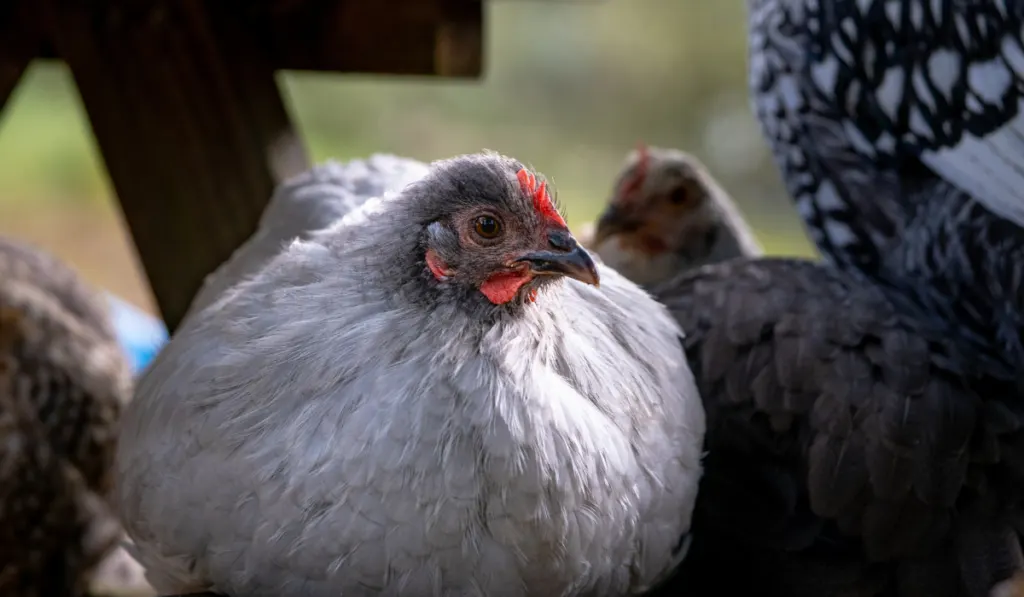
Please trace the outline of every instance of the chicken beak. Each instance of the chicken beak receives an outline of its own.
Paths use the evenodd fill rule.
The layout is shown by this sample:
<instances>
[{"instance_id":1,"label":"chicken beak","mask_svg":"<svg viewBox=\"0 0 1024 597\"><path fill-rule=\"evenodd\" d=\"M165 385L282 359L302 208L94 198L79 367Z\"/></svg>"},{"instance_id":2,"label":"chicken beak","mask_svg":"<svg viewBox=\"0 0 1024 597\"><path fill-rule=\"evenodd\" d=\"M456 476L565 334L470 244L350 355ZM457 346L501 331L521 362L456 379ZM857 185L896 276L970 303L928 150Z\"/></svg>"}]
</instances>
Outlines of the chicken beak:
<instances>
[{"instance_id":1,"label":"chicken beak","mask_svg":"<svg viewBox=\"0 0 1024 597\"><path fill-rule=\"evenodd\" d=\"M514 262L526 264L534 275L559 275L568 277L590 285L599 286L600 279L594 260L567 230L553 230L548 235L548 239L551 249L527 253L517 258Z\"/></svg>"},{"instance_id":2,"label":"chicken beak","mask_svg":"<svg viewBox=\"0 0 1024 597\"><path fill-rule=\"evenodd\" d=\"M596 225L593 242L593 246L598 246L609 238L617 234L625 232L629 232L638 228L637 223L633 221L624 213L622 209L613 204L609 204L607 208L601 214Z\"/></svg>"}]
</instances>

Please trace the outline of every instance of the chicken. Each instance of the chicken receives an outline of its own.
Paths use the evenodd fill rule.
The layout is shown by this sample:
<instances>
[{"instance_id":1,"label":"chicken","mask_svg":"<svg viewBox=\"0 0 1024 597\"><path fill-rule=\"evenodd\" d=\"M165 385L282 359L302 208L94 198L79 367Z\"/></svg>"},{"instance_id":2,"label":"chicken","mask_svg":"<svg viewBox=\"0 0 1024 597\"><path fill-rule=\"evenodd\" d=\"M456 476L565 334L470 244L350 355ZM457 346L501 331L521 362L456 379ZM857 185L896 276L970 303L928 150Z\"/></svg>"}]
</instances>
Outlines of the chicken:
<instances>
[{"instance_id":1,"label":"chicken","mask_svg":"<svg viewBox=\"0 0 1024 597\"><path fill-rule=\"evenodd\" d=\"M759 256L763 253L754 234L729 196L697 158L681 150L641 146L627 156L625 165L615 181L613 194L592 232L587 230L580 242L599 255L603 262L640 285L661 281L681 271L739 256Z\"/></svg>"},{"instance_id":2,"label":"chicken","mask_svg":"<svg viewBox=\"0 0 1024 597\"><path fill-rule=\"evenodd\" d=\"M679 344L681 332L666 311L642 290L592 259L571 235L542 182L512 158L486 153L440 161L399 192L368 201L322 231L306 232L252 272L240 272L206 308L194 310L143 376L125 414L117 458L118 494L122 518L153 585L163 593L213 592L244 597L251 595L626 595L653 587L684 558L699 474L705 416ZM276 197L283 210L290 194L340 174L311 172Z\"/></svg>"},{"instance_id":3,"label":"chicken","mask_svg":"<svg viewBox=\"0 0 1024 597\"><path fill-rule=\"evenodd\" d=\"M639 254L618 272L629 278L640 270L654 295L670 308L686 335L685 346L707 413L705 468L692 521L693 545L677 576L655 593L656 597L753 594L769 597L989 597L989 591L1017 591L1018 581L1001 582L1012 574L1021 574L1021 553L1013 526L1021 480L1017 463L1022 455L1021 411L1006 400L1017 397L1012 368L996 364L960 345L939 320L893 289L828 265L803 260L749 257L708 261L683 253L678 263L706 263L674 272L645 266ZM695 230L684 212L671 221L666 214L635 208L632 219L660 222L666 229ZM743 566L743 574L722 576L721 569L730 561ZM630 233L612 229L611 239Z\"/></svg>"},{"instance_id":4,"label":"chicken","mask_svg":"<svg viewBox=\"0 0 1024 597\"><path fill-rule=\"evenodd\" d=\"M1024 361L1024 201L1024 111L1024 3L1019 0L749 0L749 82L754 110L788 189L825 261L855 271L911 296L936 316L955 323L949 330L963 343L1015 366Z\"/></svg>"},{"instance_id":5,"label":"chicken","mask_svg":"<svg viewBox=\"0 0 1024 597\"><path fill-rule=\"evenodd\" d=\"M88 590L94 568L113 548L121 532L109 502L118 415L131 390L130 370L113 334L102 297L88 287L67 266L42 251L16 241L0 238L0 594L13 597L82 596Z\"/></svg>"},{"instance_id":6,"label":"chicken","mask_svg":"<svg viewBox=\"0 0 1024 597\"><path fill-rule=\"evenodd\" d=\"M802 260L741 258L702 268L660 285L653 291L688 332L685 344L707 413L705 472L693 521L694 546L678 580L696 595L751 591L770 597L841 595L861 597L986 597L994 585L1020 570L1022 558L1014 528L1023 480L1018 463L1024 455L1021 412L1009 400L1017 397L1012 368L998 368L951 337L942 325L919 311L900 294L827 265ZM710 565L726 558L749 563L743 574L725 579L708 573Z\"/></svg>"}]
</instances>

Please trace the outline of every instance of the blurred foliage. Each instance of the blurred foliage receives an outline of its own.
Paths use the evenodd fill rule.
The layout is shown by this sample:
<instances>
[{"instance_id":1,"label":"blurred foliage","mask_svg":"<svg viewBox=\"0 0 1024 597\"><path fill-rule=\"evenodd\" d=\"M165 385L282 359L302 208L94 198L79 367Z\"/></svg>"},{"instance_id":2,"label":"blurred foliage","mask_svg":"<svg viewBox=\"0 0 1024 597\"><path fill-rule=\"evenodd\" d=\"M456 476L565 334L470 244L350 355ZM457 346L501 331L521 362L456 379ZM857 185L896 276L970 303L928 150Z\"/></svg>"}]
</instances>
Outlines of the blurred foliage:
<instances>
[{"instance_id":1,"label":"blurred foliage","mask_svg":"<svg viewBox=\"0 0 1024 597\"><path fill-rule=\"evenodd\" d=\"M745 3L740 0L615 0L551 3L520 0L491 0L487 4L489 29L485 76L481 82L288 72L279 77L292 111L315 158L351 158L379 151L399 153L427 160L488 148L520 157L552 178L573 225L594 217L606 199L612 179L626 152L639 141L683 148L700 156L739 202L771 253L807 254L810 250L791 203L787 200L747 102L746 71ZM111 191L71 77L60 63L38 63L28 72L0 121L0 201L110 202Z\"/></svg>"}]
</instances>

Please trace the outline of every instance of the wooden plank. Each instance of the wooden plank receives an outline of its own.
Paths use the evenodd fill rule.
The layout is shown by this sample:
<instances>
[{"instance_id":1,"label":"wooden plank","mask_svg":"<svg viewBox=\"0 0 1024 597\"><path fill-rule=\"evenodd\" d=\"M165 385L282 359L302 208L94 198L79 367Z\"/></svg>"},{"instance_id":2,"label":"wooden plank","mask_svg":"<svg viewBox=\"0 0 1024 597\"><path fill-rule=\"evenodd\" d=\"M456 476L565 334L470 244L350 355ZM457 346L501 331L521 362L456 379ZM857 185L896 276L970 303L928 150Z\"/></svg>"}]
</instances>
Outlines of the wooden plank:
<instances>
[{"instance_id":1,"label":"wooden plank","mask_svg":"<svg viewBox=\"0 0 1024 597\"><path fill-rule=\"evenodd\" d=\"M481 76L483 60L483 8L481 0L289 0L272 2L217 2L213 11L218 20L232 20L252 33L269 52L274 67L280 69L414 75L471 78Z\"/></svg>"},{"instance_id":2,"label":"wooden plank","mask_svg":"<svg viewBox=\"0 0 1024 597\"><path fill-rule=\"evenodd\" d=\"M238 21L270 49L269 56L274 69L433 76L455 78L477 78L482 74L484 61L484 2L478 0L264 0L208 0L217 19ZM590 5L603 3L607 0L485 0L489 2L523 2ZM47 44L39 57L56 58L56 52ZM149 5L159 0L148 0Z\"/></svg>"},{"instance_id":3,"label":"wooden plank","mask_svg":"<svg viewBox=\"0 0 1024 597\"><path fill-rule=\"evenodd\" d=\"M41 30L31 0L23 0L0 2L0 109L1 111L33 58L38 54L43 44Z\"/></svg>"},{"instance_id":4,"label":"wooden plank","mask_svg":"<svg viewBox=\"0 0 1024 597\"><path fill-rule=\"evenodd\" d=\"M116 0L94 2L67 0L41 0L54 51L70 65L110 176L166 324L173 331L205 276L223 262L252 232L277 182L308 167L308 158L286 112L268 58L257 39L238 27L210 21L203 0L178 0L161 4Z\"/></svg>"}]
</instances>

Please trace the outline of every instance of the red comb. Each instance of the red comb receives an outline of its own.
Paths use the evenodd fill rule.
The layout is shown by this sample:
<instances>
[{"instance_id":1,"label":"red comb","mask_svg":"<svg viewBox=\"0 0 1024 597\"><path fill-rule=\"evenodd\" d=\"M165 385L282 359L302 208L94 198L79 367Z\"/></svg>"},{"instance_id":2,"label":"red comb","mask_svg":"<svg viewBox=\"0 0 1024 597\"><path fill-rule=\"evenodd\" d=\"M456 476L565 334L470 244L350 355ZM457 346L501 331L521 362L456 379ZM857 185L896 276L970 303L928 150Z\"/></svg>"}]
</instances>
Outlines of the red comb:
<instances>
[{"instance_id":1,"label":"red comb","mask_svg":"<svg viewBox=\"0 0 1024 597\"><path fill-rule=\"evenodd\" d=\"M543 218L563 227L567 227L564 220L552 204L546 188L546 181L542 181L538 187L535 175L524 168L518 171L517 178L524 193L529 194L532 198L534 208Z\"/></svg>"},{"instance_id":2,"label":"red comb","mask_svg":"<svg viewBox=\"0 0 1024 597\"><path fill-rule=\"evenodd\" d=\"M640 141L637 144L636 150L639 155L639 162L645 169L649 162L649 154L647 145L644 142Z\"/></svg>"},{"instance_id":3,"label":"red comb","mask_svg":"<svg viewBox=\"0 0 1024 597\"><path fill-rule=\"evenodd\" d=\"M638 160L632 174L624 183L619 196L626 199L638 191L642 185L648 172L650 158L647 146L641 140L637 145Z\"/></svg>"}]
</instances>

